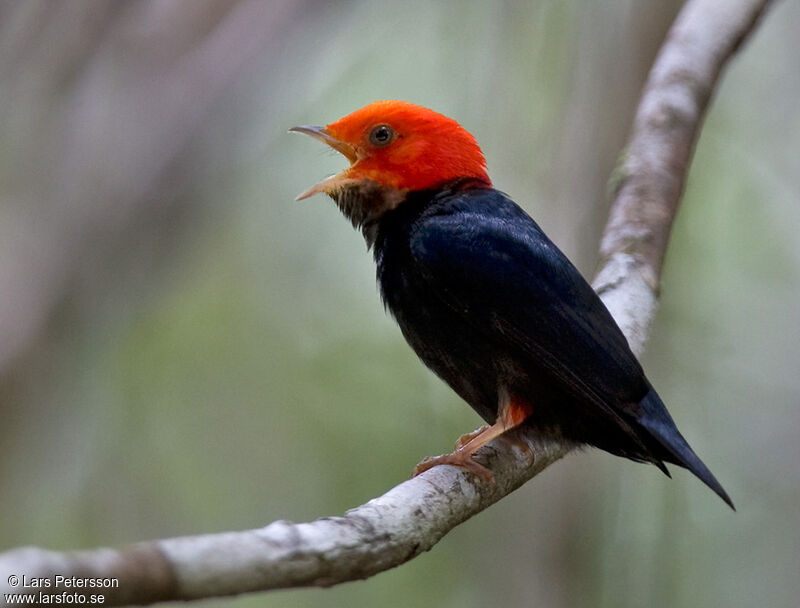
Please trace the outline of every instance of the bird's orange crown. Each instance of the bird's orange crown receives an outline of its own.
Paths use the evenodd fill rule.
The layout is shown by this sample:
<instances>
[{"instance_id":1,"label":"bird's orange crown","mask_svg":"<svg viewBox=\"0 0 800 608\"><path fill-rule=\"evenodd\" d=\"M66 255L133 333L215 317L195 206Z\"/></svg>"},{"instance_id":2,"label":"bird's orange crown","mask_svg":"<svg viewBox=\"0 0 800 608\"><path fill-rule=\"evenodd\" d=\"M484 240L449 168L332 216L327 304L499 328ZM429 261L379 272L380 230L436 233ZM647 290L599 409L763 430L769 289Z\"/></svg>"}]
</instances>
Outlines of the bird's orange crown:
<instances>
[{"instance_id":1,"label":"bird's orange crown","mask_svg":"<svg viewBox=\"0 0 800 608\"><path fill-rule=\"evenodd\" d=\"M332 194L344 187L372 182L381 187L402 191L424 190L461 178L472 178L490 187L491 183L487 173L485 159L474 137L454 120L424 107L401 101L387 100L372 103L324 127L294 127L292 131L306 133L326 143L347 157L352 164L348 169L319 183L298 196L298 200L320 192Z\"/></svg>"}]
</instances>

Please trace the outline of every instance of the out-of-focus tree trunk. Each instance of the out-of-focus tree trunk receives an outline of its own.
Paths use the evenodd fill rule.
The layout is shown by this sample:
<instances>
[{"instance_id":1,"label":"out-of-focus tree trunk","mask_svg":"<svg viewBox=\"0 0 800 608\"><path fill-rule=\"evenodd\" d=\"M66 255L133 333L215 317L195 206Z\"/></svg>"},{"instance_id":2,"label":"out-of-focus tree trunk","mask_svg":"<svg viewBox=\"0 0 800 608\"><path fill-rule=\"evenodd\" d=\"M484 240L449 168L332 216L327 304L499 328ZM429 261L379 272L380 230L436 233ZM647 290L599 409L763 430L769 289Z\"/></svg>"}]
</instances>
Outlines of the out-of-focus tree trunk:
<instances>
[{"instance_id":1,"label":"out-of-focus tree trunk","mask_svg":"<svg viewBox=\"0 0 800 608\"><path fill-rule=\"evenodd\" d=\"M118 267L133 249L140 274L154 268L173 234L197 214L198 206L181 196L196 176L181 170L193 153L192 140L204 131L208 117L250 65L267 61L291 23L309 3L293 0L211 0L203 2L122 2L115 0L78 0L67 3L37 1L0 4L0 386L25 368L26 356L47 337L49 321L88 291L114 289ZM231 145L222 138L220 146Z\"/></svg>"}]
</instances>

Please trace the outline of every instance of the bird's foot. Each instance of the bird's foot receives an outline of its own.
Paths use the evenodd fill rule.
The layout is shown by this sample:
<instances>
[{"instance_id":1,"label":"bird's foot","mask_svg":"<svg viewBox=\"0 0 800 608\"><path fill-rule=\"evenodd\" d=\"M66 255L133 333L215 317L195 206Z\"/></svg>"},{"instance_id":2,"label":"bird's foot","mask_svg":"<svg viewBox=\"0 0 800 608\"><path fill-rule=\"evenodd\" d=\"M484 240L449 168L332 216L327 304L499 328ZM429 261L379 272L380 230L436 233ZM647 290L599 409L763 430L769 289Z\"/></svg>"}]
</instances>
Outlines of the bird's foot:
<instances>
[{"instance_id":1,"label":"bird's foot","mask_svg":"<svg viewBox=\"0 0 800 608\"><path fill-rule=\"evenodd\" d=\"M471 459L474 453L493 439L500 437L517 428L530 415L531 407L523 403L519 404L512 402L507 395L501 402L499 414L496 422L490 426L484 426L470 433L461 436L456 443L456 448L452 453L434 457L428 457L418 464L413 473L413 477L435 466L443 464L449 464L469 470L488 482L494 482L494 474L487 468ZM511 442L530 452L527 442L523 443L523 438L518 436L509 438Z\"/></svg>"},{"instance_id":2,"label":"bird's foot","mask_svg":"<svg viewBox=\"0 0 800 608\"><path fill-rule=\"evenodd\" d=\"M472 454L457 448L454 452L438 456L431 457L427 457L420 462L415 468L412 475L414 477L435 466L447 464L459 467L472 472L485 481L490 483L494 483L494 475L491 470L476 462L472 458ZM475 435L475 432L469 435Z\"/></svg>"},{"instance_id":3,"label":"bird's foot","mask_svg":"<svg viewBox=\"0 0 800 608\"><path fill-rule=\"evenodd\" d=\"M460 450L471 441L490 428L488 425L485 425L469 433L464 434L460 436L455 445L455 450Z\"/></svg>"}]
</instances>

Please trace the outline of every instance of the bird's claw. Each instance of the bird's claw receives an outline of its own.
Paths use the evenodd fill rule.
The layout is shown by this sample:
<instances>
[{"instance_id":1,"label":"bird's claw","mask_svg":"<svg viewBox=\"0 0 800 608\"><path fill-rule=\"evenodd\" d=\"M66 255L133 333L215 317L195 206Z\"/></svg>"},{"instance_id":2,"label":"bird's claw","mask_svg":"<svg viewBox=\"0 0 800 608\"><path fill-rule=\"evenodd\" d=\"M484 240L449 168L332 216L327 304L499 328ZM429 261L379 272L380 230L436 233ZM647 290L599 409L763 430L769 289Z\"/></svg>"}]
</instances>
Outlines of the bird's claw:
<instances>
[{"instance_id":1,"label":"bird's claw","mask_svg":"<svg viewBox=\"0 0 800 608\"><path fill-rule=\"evenodd\" d=\"M484 425L479 428L469 433L461 435L455 444L455 449L459 450L462 448L470 441L488 429L489 427L488 425Z\"/></svg>"},{"instance_id":2,"label":"bird's claw","mask_svg":"<svg viewBox=\"0 0 800 608\"><path fill-rule=\"evenodd\" d=\"M494 483L495 481L493 472L486 467L474 461L469 454L462 453L457 450L455 452L438 456L431 457L427 457L420 462L415 468L412 475L414 477L435 466L447 464L459 467L467 470L475 474L484 481L490 483Z\"/></svg>"}]
</instances>

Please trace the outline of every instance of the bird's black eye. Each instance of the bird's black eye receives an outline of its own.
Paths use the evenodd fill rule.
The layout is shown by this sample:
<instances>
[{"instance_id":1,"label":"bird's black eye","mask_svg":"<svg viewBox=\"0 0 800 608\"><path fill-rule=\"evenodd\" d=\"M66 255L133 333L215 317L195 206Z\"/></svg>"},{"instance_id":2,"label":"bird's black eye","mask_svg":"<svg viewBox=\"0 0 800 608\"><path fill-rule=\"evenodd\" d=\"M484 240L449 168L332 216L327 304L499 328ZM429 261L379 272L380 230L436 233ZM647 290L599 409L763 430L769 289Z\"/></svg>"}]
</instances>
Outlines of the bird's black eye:
<instances>
[{"instance_id":1,"label":"bird's black eye","mask_svg":"<svg viewBox=\"0 0 800 608\"><path fill-rule=\"evenodd\" d=\"M387 145L393 141L395 134L391 127L387 125L378 125L372 129L369 135L369 140L371 144L378 147L382 147Z\"/></svg>"}]
</instances>

